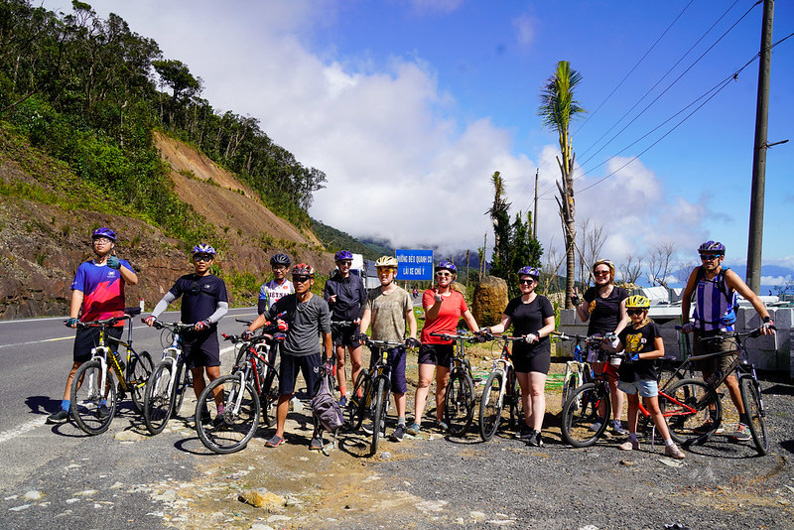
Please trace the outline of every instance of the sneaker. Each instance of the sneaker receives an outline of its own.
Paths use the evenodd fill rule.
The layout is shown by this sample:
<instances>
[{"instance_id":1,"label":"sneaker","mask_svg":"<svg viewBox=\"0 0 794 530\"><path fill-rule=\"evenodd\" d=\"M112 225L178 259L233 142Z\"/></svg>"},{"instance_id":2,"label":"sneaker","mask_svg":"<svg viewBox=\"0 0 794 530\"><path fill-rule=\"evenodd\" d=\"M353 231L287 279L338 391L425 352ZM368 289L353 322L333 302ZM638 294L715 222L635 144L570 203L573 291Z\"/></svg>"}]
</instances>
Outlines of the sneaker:
<instances>
[{"instance_id":1,"label":"sneaker","mask_svg":"<svg viewBox=\"0 0 794 530\"><path fill-rule=\"evenodd\" d=\"M347 396L342 396L338 401L338 403L341 408L345 408L347 406L348 402Z\"/></svg>"},{"instance_id":2,"label":"sneaker","mask_svg":"<svg viewBox=\"0 0 794 530\"><path fill-rule=\"evenodd\" d=\"M309 450L314 451L321 451L323 448L323 443L320 437L314 437L311 441L309 446Z\"/></svg>"},{"instance_id":3,"label":"sneaker","mask_svg":"<svg viewBox=\"0 0 794 530\"><path fill-rule=\"evenodd\" d=\"M49 416L46 421L49 424L56 424L63 423L67 421L69 416L69 412L62 409L57 412Z\"/></svg>"},{"instance_id":4,"label":"sneaker","mask_svg":"<svg viewBox=\"0 0 794 530\"><path fill-rule=\"evenodd\" d=\"M701 425L693 429L694 434L703 435L714 431L715 435L724 433L724 428L722 424L715 430L714 429L714 420L709 419Z\"/></svg>"},{"instance_id":5,"label":"sneaker","mask_svg":"<svg viewBox=\"0 0 794 530\"><path fill-rule=\"evenodd\" d=\"M685 454L677 447L678 446L674 444L670 446L665 446L665 456L677 459L685 459Z\"/></svg>"},{"instance_id":6,"label":"sneaker","mask_svg":"<svg viewBox=\"0 0 794 530\"><path fill-rule=\"evenodd\" d=\"M222 427L226 425L225 416L224 414L219 414L213 419L211 423L213 427L218 428Z\"/></svg>"},{"instance_id":7,"label":"sneaker","mask_svg":"<svg viewBox=\"0 0 794 530\"><path fill-rule=\"evenodd\" d=\"M265 442L265 446L269 448L275 448L279 446L285 442L286 441L282 438L276 435L275 434L272 438Z\"/></svg>"},{"instance_id":8,"label":"sneaker","mask_svg":"<svg viewBox=\"0 0 794 530\"><path fill-rule=\"evenodd\" d=\"M362 425L362 430L368 435L372 435L373 433L373 428L374 422L370 421L366 422ZM385 432L385 425L386 424L382 423L381 428L381 434L382 436Z\"/></svg>"},{"instance_id":9,"label":"sneaker","mask_svg":"<svg viewBox=\"0 0 794 530\"><path fill-rule=\"evenodd\" d=\"M603 423L600 421L594 423L590 426L590 430L594 432L598 432L601 428Z\"/></svg>"},{"instance_id":10,"label":"sneaker","mask_svg":"<svg viewBox=\"0 0 794 530\"><path fill-rule=\"evenodd\" d=\"M443 432L447 432L449 430L449 426L442 420L437 420L435 424L437 429Z\"/></svg>"},{"instance_id":11,"label":"sneaker","mask_svg":"<svg viewBox=\"0 0 794 530\"><path fill-rule=\"evenodd\" d=\"M403 424L399 424L395 429L391 435L390 440L394 442L402 442L406 431L406 426Z\"/></svg>"},{"instance_id":12,"label":"sneaker","mask_svg":"<svg viewBox=\"0 0 794 530\"><path fill-rule=\"evenodd\" d=\"M639 450L640 446L639 441L635 439L633 440L630 439L620 445L619 448L621 450L628 451L635 450Z\"/></svg>"},{"instance_id":13,"label":"sneaker","mask_svg":"<svg viewBox=\"0 0 794 530\"><path fill-rule=\"evenodd\" d=\"M412 436L414 436L418 435L421 429L421 427L418 423L414 422L406 429L406 433Z\"/></svg>"},{"instance_id":14,"label":"sneaker","mask_svg":"<svg viewBox=\"0 0 794 530\"><path fill-rule=\"evenodd\" d=\"M212 419L210 414L208 410L204 410L201 415L201 421L202 425L208 425L212 423Z\"/></svg>"},{"instance_id":15,"label":"sneaker","mask_svg":"<svg viewBox=\"0 0 794 530\"><path fill-rule=\"evenodd\" d=\"M101 404L98 408L96 414L97 418L101 420L103 420L109 417L110 416L110 412L106 404Z\"/></svg>"},{"instance_id":16,"label":"sneaker","mask_svg":"<svg viewBox=\"0 0 794 530\"><path fill-rule=\"evenodd\" d=\"M731 441L736 442L743 442L751 440L751 435L749 429L746 425L741 423L737 423L735 432L730 437Z\"/></svg>"},{"instance_id":17,"label":"sneaker","mask_svg":"<svg viewBox=\"0 0 794 530\"><path fill-rule=\"evenodd\" d=\"M527 441L533 436L535 431L529 427L525 424L522 424L519 433L517 437L522 440Z\"/></svg>"},{"instance_id":18,"label":"sneaker","mask_svg":"<svg viewBox=\"0 0 794 530\"><path fill-rule=\"evenodd\" d=\"M541 437L541 433L539 431L535 431L530 429L530 434L526 440L527 445L534 447L541 447L544 445Z\"/></svg>"},{"instance_id":19,"label":"sneaker","mask_svg":"<svg viewBox=\"0 0 794 530\"><path fill-rule=\"evenodd\" d=\"M628 435L628 431L622 427L620 420L613 420L612 423L612 432L617 435L624 436Z\"/></svg>"}]
</instances>

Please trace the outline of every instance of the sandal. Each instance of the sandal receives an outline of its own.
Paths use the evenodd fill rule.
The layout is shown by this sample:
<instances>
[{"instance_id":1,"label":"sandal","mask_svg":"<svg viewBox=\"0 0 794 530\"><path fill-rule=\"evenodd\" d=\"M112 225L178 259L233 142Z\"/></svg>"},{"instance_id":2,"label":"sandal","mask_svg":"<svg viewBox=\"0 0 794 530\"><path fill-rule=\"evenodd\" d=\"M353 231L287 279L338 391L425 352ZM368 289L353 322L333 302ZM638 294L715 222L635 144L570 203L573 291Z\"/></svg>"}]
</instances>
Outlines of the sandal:
<instances>
[{"instance_id":1,"label":"sandal","mask_svg":"<svg viewBox=\"0 0 794 530\"><path fill-rule=\"evenodd\" d=\"M272 438L265 442L265 446L271 448L275 448L279 446L286 441L282 438L276 435L275 434Z\"/></svg>"}]
</instances>

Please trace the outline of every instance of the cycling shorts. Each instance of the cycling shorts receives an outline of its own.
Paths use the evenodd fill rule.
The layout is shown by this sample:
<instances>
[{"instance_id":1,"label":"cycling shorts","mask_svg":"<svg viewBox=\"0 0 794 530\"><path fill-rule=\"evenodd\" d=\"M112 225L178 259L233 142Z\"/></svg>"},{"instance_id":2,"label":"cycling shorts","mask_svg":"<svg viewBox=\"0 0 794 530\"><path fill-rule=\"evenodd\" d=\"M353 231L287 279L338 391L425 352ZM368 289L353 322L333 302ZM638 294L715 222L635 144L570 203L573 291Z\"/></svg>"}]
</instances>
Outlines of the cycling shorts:
<instances>
[{"instance_id":1,"label":"cycling shorts","mask_svg":"<svg viewBox=\"0 0 794 530\"><path fill-rule=\"evenodd\" d=\"M454 344L422 344L419 351L418 358L418 364L425 364L436 365L445 367L449 367L453 356L454 348Z\"/></svg>"},{"instance_id":2,"label":"cycling shorts","mask_svg":"<svg viewBox=\"0 0 794 530\"><path fill-rule=\"evenodd\" d=\"M87 328L77 328L73 349L73 361L81 363L88 361L92 357L91 350L98 344L100 330L97 326ZM108 337L120 339L123 333L123 326L119 326L106 329L106 336L105 343L115 353L118 349L118 343L113 340L109 340Z\"/></svg>"},{"instance_id":3,"label":"cycling shorts","mask_svg":"<svg viewBox=\"0 0 794 530\"><path fill-rule=\"evenodd\" d=\"M208 331L192 332L187 335L183 341L182 349L184 354L187 368L192 369L204 367L211 367L220 366L220 348L216 330L213 329Z\"/></svg>"},{"instance_id":4,"label":"cycling shorts","mask_svg":"<svg viewBox=\"0 0 794 530\"><path fill-rule=\"evenodd\" d=\"M519 373L525 373L534 372L548 374L550 367L551 359L549 351L535 355L526 357L527 356L513 356L513 366L515 371Z\"/></svg>"},{"instance_id":5,"label":"cycling shorts","mask_svg":"<svg viewBox=\"0 0 794 530\"><path fill-rule=\"evenodd\" d=\"M359 334L359 325L344 325L346 326L332 324L331 329L334 346L346 346L354 349L361 346L356 338Z\"/></svg>"}]
</instances>

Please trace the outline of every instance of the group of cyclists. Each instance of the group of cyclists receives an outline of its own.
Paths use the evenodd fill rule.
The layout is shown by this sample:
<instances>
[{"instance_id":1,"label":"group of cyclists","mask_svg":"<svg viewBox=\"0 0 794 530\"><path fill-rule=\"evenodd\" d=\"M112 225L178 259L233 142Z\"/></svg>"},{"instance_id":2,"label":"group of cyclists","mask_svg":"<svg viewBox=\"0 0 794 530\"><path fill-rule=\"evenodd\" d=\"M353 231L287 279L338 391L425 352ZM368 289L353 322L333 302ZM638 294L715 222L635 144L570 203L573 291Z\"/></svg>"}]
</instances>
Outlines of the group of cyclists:
<instances>
[{"instance_id":1,"label":"group of cyclists","mask_svg":"<svg viewBox=\"0 0 794 530\"><path fill-rule=\"evenodd\" d=\"M529 265L518 270L520 295L509 301L498 324L480 328L457 285L457 268L450 260L436 263L434 284L421 295L425 321L420 336L412 305L415 295L395 283L399 263L393 256L382 256L375 264L380 286L367 291L361 278L351 272L353 255L344 249L335 254L336 272L326 281L322 296L312 294L316 270L305 262L292 266L289 256L278 252L270 260L274 279L260 286L257 317L241 335L249 341L257 330L280 318L288 323L286 336L278 348L280 357L276 431L264 445L275 449L285 442L285 424L299 371L303 375L310 397L317 391L321 375L336 371L340 407L348 405L346 356L350 359L351 379L354 383L362 367L362 344L370 340L402 342L388 353L397 421L390 440L400 443L406 434L417 435L423 428L423 417L431 384L435 380L436 417L433 425L442 431L449 429L444 420L445 396L454 344L438 334L455 334L461 320L479 339L486 340L509 330L524 340L515 342L511 357L521 393L524 416L518 436L530 446L543 446L542 429L546 409L545 386L551 363L550 335L555 331L555 314L550 300L536 292L541 271ZM665 442L665 454L678 459L686 457L671 438L658 403L657 375L654 360L664 356L664 346L658 326L648 317L650 301L615 285L615 265L603 258L592 265L593 285L581 296L575 288L570 294L580 321L588 323L588 335L603 337L597 345L588 345L587 360L596 374L605 371L607 363L618 359L617 378L609 378L614 434L628 437L619 449L636 451L640 446L636 434L640 396ZM182 296L181 321L195 326L184 338L183 348L197 398L206 385L204 375L211 381L220 376L220 351L216 325L229 309L224 281L209 272L217 253L209 244L198 244L192 250L193 272L180 277L144 320L151 327L171 303ZM699 339L734 330L737 293L750 302L763 320L762 334L774 333L774 325L765 306L736 273L722 266L726 248L719 242L707 241L697 249L703 265L693 268L683 294L682 313L683 331L694 333L695 355L701 347ZM124 285L138 283L130 263L115 256L116 233L101 227L92 233L93 259L80 264L73 282L68 327L78 323L124 315ZM60 409L47 419L54 424L66 421L69 417L71 380L79 366L88 359L98 337L97 328L79 328L74 341L73 361ZM409 351L418 349L418 383L415 392L413 422L406 422L406 358ZM737 442L749 439L746 417L736 379L728 376L726 383L740 418L732 437ZM735 352L698 367L706 378L732 364ZM308 448L323 449L320 429L316 426ZM220 416L224 409L222 387L212 394ZM712 351L735 351L736 344L727 338ZM626 430L620 420L625 393L628 402ZM197 411L196 422L210 421L209 410ZM591 426L598 432L604 420ZM121 328L112 330L120 337ZM708 423L701 428L708 433Z\"/></svg>"}]
</instances>

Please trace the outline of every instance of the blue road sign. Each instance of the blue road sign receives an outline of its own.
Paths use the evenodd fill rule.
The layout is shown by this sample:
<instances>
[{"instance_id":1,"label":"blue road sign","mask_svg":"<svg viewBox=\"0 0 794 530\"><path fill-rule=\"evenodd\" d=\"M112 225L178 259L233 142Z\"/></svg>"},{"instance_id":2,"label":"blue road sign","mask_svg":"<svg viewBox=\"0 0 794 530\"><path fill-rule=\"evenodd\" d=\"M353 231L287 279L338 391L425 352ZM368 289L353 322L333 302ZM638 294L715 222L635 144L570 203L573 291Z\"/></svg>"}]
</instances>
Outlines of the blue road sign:
<instances>
[{"instance_id":1,"label":"blue road sign","mask_svg":"<svg viewBox=\"0 0 794 530\"><path fill-rule=\"evenodd\" d=\"M397 280L433 280L433 250L413 250L399 249L395 251L398 262Z\"/></svg>"}]
</instances>

